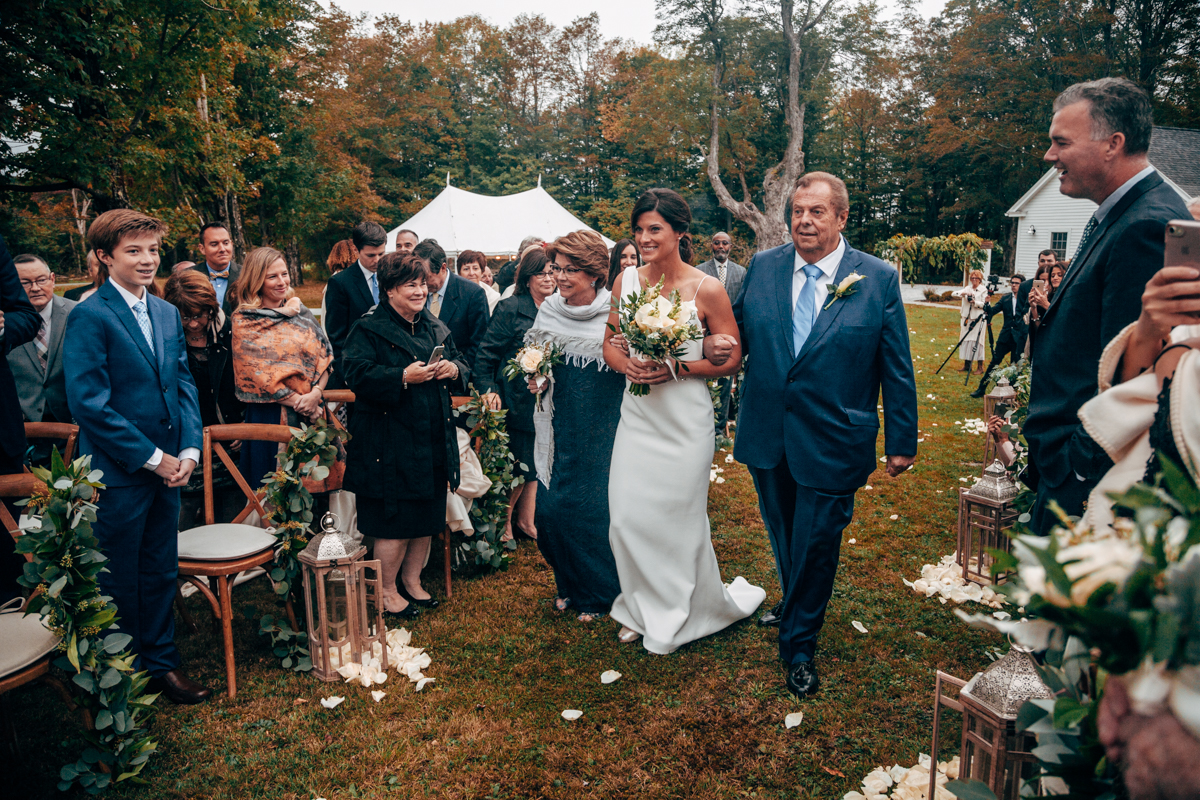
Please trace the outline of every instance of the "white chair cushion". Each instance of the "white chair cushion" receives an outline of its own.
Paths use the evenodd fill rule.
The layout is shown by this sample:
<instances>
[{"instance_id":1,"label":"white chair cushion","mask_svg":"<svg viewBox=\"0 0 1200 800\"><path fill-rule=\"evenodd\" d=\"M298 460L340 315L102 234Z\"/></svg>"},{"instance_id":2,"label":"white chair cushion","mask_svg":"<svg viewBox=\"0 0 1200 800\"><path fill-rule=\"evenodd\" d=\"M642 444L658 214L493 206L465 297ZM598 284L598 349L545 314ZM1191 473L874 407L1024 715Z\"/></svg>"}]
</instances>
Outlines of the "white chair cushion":
<instances>
[{"instance_id":1,"label":"white chair cushion","mask_svg":"<svg viewBox=\"0 0 1200 800\"><path fill-rule=\"evenodd\" d=\"M31 665L55 649L61 639L44 626L39 615L35 614L27 616L19 612L0 613L0 642L4 643L0 650L0 678L7 677L20 670Z\"/></svg>"},{"instance_id":2,"label":"white chair cushion","mask_svg":"<svg viewBox=\"0 0 1200 800\"><path fill-rule=\"evenodd\" d=\"M178 555L180 559L212 561L231 560L252 555L274 546L276 540L274 536L263 529L251 525L227 523L211 524L179 532L178 538Z\"/></svg>"}]
</instances>

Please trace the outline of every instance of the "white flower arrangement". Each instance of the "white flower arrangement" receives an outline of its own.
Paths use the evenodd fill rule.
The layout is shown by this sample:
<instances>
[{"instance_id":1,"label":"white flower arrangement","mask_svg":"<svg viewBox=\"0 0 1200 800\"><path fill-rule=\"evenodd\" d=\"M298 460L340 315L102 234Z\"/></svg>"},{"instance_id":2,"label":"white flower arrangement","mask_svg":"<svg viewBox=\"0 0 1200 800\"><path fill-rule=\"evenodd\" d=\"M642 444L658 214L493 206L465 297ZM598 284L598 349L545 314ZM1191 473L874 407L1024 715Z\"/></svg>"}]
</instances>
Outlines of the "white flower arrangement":
<instances>
[{"instance_id":1,"label":"white flower arrangement","mask_svg":"<svg viewBox=\"0 0 1200 800\"><path fill-rule=\"evenodd\" d=\"M926 564L922 568L920 577L913 581L903 580L904 584L914 591L929 598L938 597L940 603L945 604L949 602L960 604L968 602L974 602L997 609L1002 608L1005 603L1002 595L997 594L993 588L965 580L962 576L962 567L956 563L956 554L951 554L942 557L938 564ZM972 568L976 568L975 559L971 558Z\"/></svg>"},{"instance_id":2,"label":"white flower arrangement","mask_svg":"<svg viewBox=\"0 0 1200 800\"><path fill-rule=\"evenodd\" d=\"M915 765L907 768L895 763L891 768L877 767L862 780L862 791L852 791L845 794L841 800L927 800L932 762L930 756L921 753ZM937 766L935 796L932 800L955 800L955 795L945 788L946 783L959 777L959 757L955 756L949 762L938 762Z\"/></svg>"}]
</instances>

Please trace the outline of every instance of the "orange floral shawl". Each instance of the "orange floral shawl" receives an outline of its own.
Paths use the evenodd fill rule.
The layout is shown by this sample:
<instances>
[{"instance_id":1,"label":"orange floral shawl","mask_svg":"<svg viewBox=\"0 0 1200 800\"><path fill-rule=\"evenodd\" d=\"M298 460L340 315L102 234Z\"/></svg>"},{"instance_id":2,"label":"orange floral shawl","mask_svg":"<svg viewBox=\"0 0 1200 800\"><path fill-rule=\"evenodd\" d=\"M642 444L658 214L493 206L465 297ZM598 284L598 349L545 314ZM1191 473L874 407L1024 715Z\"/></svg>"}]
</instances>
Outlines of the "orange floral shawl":
<instances>
[{"instance_id":1,"label":"orange floral shawl","mask_svg":"<svg viewBox=\"0 0 1200 800\"><path fill-rule=\"evenodd\" d=\"M332 348L329 340L311 313L297 298L293 297L279 309L241 308L234 311L232 321L232 350L236 394L239 400L249 403L265 403L278 402L294 393L308 393L333 362Z\"/></svg>"}]
</instances>

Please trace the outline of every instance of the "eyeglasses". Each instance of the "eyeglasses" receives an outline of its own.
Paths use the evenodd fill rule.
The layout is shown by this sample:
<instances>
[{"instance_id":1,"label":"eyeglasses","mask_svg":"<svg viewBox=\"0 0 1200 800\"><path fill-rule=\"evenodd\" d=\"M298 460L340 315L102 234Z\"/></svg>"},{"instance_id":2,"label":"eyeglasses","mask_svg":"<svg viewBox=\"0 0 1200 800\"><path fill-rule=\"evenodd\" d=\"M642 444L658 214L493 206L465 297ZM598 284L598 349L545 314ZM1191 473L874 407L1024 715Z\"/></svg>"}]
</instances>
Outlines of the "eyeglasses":
<instances>
[{"instance_id":1,"label":"eyeglasses","mask_svg":"<svg viewBox=\"0 0 1200 800\"><path fill-rule=\"evenodd\" d=\"M45 276L32 280L21 280L20 282L23 287L27 290L34 286L36 286L40 288L53 283L53 276Z\"/></svg>"},{"instance_id":2,"label":"eyeglasses","mask_svg":"<svg viewBox=\"0 0 1200 800\"><path fill-rule=\"evenodd\" d=\"M190 323L188 322L207 320L210 316L210 312L206 311L199 314L193 315L182 315L181 318L183 323Z\"/></svg>"},{"instance_id":3,"label":"eyeglasses","mask_svg":"<svg viewBox=\"0 0 1200 800\"><path fill-rule=\"evenodd\" d=\"M563 267L553 263L550 267L550 271L555 274L562 273L568 276L572 276L584 271L582 269L571 267Z\"/></svg>"}]
</instances>

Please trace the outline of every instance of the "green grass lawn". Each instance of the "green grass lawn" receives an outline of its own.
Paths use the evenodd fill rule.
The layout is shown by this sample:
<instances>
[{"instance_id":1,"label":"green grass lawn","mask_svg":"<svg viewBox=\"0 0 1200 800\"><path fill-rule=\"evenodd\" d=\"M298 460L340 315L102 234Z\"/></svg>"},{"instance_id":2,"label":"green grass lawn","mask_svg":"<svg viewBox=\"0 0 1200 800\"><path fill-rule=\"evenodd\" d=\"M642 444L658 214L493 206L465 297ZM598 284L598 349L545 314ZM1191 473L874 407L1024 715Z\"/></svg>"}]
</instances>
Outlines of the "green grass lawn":
<instances>
[{"instance_id":1,"label":"green grass lawn","mask_svg":"<svg viewBox=\"0 0 1200 800\"><path fill-rule=\"evenodd\" d=\"M984 440L960 432L954 421L982 415L982 402L968 398L959 372L932 373L958 338L954 310L909 307L923 441L915 469L895 480L878 470L857 497L855 522L845 531L839 575L817 656L824 686L817 698L799 702L784 687L774 631L746 622L664 657L616 641L617 625L609 620L586 626L552 609L553 577L532 542L522 542L513 566L500 574L455 581L453 599L411 625L415 645L426 647L434 662L426 672L438 680L420 693L394 675L381 688L389 693L378 705L360 685L327 684L279 669L249 618L235 623L240 695L195 707L162 706L154 728L160 751L145 770L147 786L118 786L113 798L698 798L839 798L876 765L911 764L929 748L934 671L940 669L966 678L984 667L999 637L966 629L946 605L918 596L901 583L954 548L958 478L979 473ZM49 689L35 684L7 697L21 733L20 769L9 769L7 797L51 797L60 765L78 756L81 727ZM768 589L768 607L781 596L749 474L717 453L728 482L710 487L710 509L715 547L726 581L739 574ZM219 636L203 623L200 634L178 636L191 675L223 691ZM268 585L260 580L234 590L241 610L254 618L274 608ZM437 554L426 573L428 588L441 593ZM946 723L947 755L957 748L957 719ZM317 702L332 693L348 698L331 712ZM600 673L613 668L624 675L616 684L600 685ZM785 731L783 716L804 711L802 726ZM573 723L559 717L567 707L585 712ZM863 635L850 626L855 619L869 628ZM199 598L191 599L193 614L203 613Z\"/></svg>"}]
</instances>

